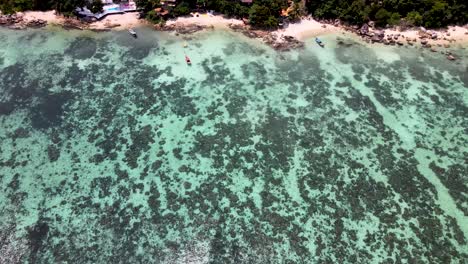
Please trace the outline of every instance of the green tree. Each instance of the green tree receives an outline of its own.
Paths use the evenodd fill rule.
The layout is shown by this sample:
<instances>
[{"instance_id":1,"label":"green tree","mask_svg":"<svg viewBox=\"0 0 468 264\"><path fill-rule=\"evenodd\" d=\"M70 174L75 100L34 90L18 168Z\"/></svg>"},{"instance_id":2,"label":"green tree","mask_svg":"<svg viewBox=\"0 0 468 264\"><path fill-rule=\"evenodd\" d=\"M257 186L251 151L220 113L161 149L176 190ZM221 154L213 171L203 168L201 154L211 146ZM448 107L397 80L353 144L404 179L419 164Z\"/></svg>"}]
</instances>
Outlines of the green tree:
<instances>
[{"instance_id":1,"label":"green tree","mask_svg":"<svg viewBox=\"0 0 468 264\"><path fill-rule=\"evenodd\" d=\"M278 23L277 19L271 14L271 10L267 7L262 5L254 4L251 8L249 14L249 20L251 25L262 28L270 28L277 27Z\"/></svg>"},{"instance_id":2,"label":"green tree","mask_svg":"<svg viewBox=\"0 0 468 264\"><path fill-rule=\"evenodd\" d=\"M87 7L92 13L101 13L103 10L103 4L101 0L94 0L90 2L88 2Z\"/></svg>"},{"instance_id":3,"label":"green tree","mask_svg":"<svg viewBox=\"0 0 468 264\"><path fill-rule=\"evenodd\" d=\"M375 19L376 25L380 26L384 26L388 23L387 22L391 15L391 13L386 10L387 9L382 8L378 10L375 16Z\"/></svg>"},{"instance_id":4,"label":"green tree","mask_svg":"<svg viewBox=\"0 0 468 264\"><path fill-rule=\"evenodd\" d=\"M468 23L468 2L466 1L454 1L454 3L450 5L449 9L451 16L449 23L464 25Z\"/></svg>"},{"instance_id":5,"label":"green tree","mask_svg":"<svg viewBox=\"0 0 468 264\"><path fill-rule=\"evenodd\" d=\"M33 1L31 0L0 0L0 9L3 13L8 14L30 10L33 8Z\"/></svg>"},{"instance_id":6,"label":"green tree","mask_svg":"<svg viewBox=\"0 0 468 264\"><path fill-rule=\"evenodd\" d=\"M401 18L400 14L396 13L392 13L390 17L387 21L388 24L391 25L395 25L399 24L399 23L401 19Z\"/></svg>"},{"instance_id":7,"label":"green tree","mask_svg":"<svg viewBox=\"0 0 468 264\"><path fill-rule=\"evenodd\" d=\"M410 25L415 26L420 26L422 23L423 19L419 12L415 11L412 11L408 13L406 17L406 20Z\"/></svg>"},{"instance_id":8,"label":"green tree","mask_svg":"<svg viewBox=\"0 0 468 264\"><path fill-rule=\"evenodd\" d=\"M234 6L234 17L243 18L245 18L249 16L249 8L243 5L242 5L238 2L236 2Z\"/></svg>"},{"instance_id":9,"label":"green tree","mask_svg":"<svg viewBox=\"0 0 468 264\"><path fill-rule=\"evenodd\" d=\"M442 26L446 24L446 23L451 17L450 10L447 3L443 1L435 1L435 2L431 9L423 15L424 25L427 27L435 27L437 28Z\"/></svg>"},{"instance_id":10,"label":"green tree","mask_svg":"<svg viewBox=\"0 0 468 264\"><path fill-rule=\"evenodd\" d=\"M11 1L4 1L0 2L0 10L1 10L3 14L11 14L15 12L14 7L14 6Z\"/></svg>"},{"instance_id":11,"label":"green tree","mask_svg":"<svg viewBox=\"0 0 468 264\"><path fill-rule=\"evenodd\" d=\"M155 8L160 7L160 0L135 0L135 3L137 7L141 9L145 13L155 9Z\"/></svg>"},{"instance_id":12,"label":"green tree","mask_svg":"<svg viewBox=\"0 0 468 264\"><path fill-rule=\"evenodd\" d=\"M265 21L263 26L266 28L277 28L279 24L279 22L277 18L273 16L269 16L267 20Z\"/></svg>"},{"instance_id":13,"label":"green tree","mask_svg":"<svg viewBox=\"0 0 468 264\"><path fill-rule=\"evenodd\" d=\"M22 11L31 10L33 7L33 1L31 0L14 0L13 3L14 1L15 10L18 11Z\"/></svg>"},{"instance_id":14,"label":"green tree","mask_svg":"<svg viewBox=\"0 0 468 264\"><path fill-rule=\"evenodd\" d=\"M184 16L190 14L190 8L189 4L185 2L181 2L172 10L172 14L175 16Z\"/></svg>"},{"instance_id":15,"label":"green tree","mask_svg":"<svg viewBox=\"0 0 468 264\"><path fill-rule=\"evenodd\" d=\"M468 2L465 0L422 0L418 1L410 0L314 0L307 0L306 5L307 9L317 18L338 18L343 21L355 24L361 24L369 20L374 20L378 26L384 26L387 24L398 24L403 17L411 24L417 25L421 24L427 27L439 27L447 25L451 23L464 24L468 23Z\"/></svg>"},{"instance_id":16,"label":"green tree","mask_svg":"<svg viewBox=\"0 0 468 264\"><path fill-rule=\"evenodd\" d=\"M340 18L345 20L354 24L361 24L368 21L369 19L370 7L366 5L365 1L363 0L355 0L357 1L353 1L351 5L341 11Z\"/></svg>"},{"instance_id":17,"label":"green tree","mask_svg":"<svg viewBox=\"0 0 468 264\"><path fill-rule=\"evenodd\" d=\"M60 0L62 1L56 0L55 5L55 10L59 13L65 16L73 16L74 12L77 7L84 7L86 4L86 0Z\"/></svg>"},{"instance_id":18,"label":"green tree","mask_svg":"<svg viewBox=\"0 0 468 264\"><path fill-rule=\"evenodd\" d=\"M202 8L206 8L207 0L196 0L196 3L198 7Z\"/></svg>"},{"instance_id":19,"label":"green tree","mask_svg":"<svg viewBox=\"0 0 468 264\"><path fill-rule=\"evenodd\" d=\"M164 23L164 19L154 10L148 11L145 17L147 20L154 24L160 24Z\"/></svg>"},{"instance_id":20,"label":"green tree","mask_svg":"<svg viewBox=\"0 0 468 264\"><path fill-rule=\"evenodd\" d=\"M53 9L54 5L57 0L32 0L33 4L33 10L39 10L44 11L48 10Z\"/></svg>"},{"instance_id":21,"label":"green tree","mask_svg":"<svg viewBox=\"0 0 468 264\"><path fill-rule=\"evenodd\" d=\"M220 7L219 11L224 14L228 16L235 16L235 7L233 3L234 2L228 1L221 1L220 4L219 9Z\"/></svg>"},{"instance_id":22,"label":"green tree","mask_svg":"<svg viewBox=\"0 0 468 264\"><path fill-rule=\"evenodd\" d=\"M292 21L296 21L306 14L305 6L303 2L293 2L293 3L289 12L288 13L288 18Z\"/></svg>"},{"instance_id":23,"label":"green tree","mask_svg":"<svg viewBox=\"0 0 468 264\"><path fill-rule=\"evenodd\" d=\"M288 3L287 0L254 0L254 4L255 3L251 8L252 9L253 8L255 4L266 7L269 11L270 15L274 16L275 17L279 17L282 9L286 9L288 7Z\"/></svg>"}]
</instances>

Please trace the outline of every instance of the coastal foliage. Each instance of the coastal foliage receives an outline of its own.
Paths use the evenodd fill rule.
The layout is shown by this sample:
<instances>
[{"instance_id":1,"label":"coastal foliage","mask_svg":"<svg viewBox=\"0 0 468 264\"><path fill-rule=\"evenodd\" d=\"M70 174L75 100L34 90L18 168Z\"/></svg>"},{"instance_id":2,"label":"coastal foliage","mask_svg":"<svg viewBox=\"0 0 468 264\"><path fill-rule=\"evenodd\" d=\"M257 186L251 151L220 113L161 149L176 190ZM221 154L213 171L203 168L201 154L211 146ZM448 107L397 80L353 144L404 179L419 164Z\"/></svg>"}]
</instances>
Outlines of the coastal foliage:
<instances>
[{"instance_id":1,"label":"coastal foliage","mask_svg":"<svg viewBox=\"0 0 468 264\"><path fill-rule=\"evenodd\" d=\"M142 14L144 14L145 19L150 22L156 24L162 24L164 21L163 17L160 16L158 12L155 11L155 9L161 7L161 5L160 0L135 0L136 5L141 9Z\"/></svg>"},{"instance_id":2,"label":"coastal foliage","mask_svg":"<svg viewBox=\"0 0 468 264\"><path fill-rule=\"evenodd\" d=\"M150 10L152 11L147 12L145 16L145 19L150 22L154 24L164 24L165 21L164 20L155 10Z\"/></svg>"},{"instance_id":3,"label":"coastal foliage","mask_svg":"<svg viewBox=\"0 0 468 264\"><path fill-rule=\"evenodd\" d=\"M25 10L39 9L34 6L34 1L30 0L0 0L0 9L3 13L8 14Z\"/></svg>"},{"instance_id":4,"label":"coastal foliage","mask_svg":"<svg viewBox=\"0 0 468 264\"><path fill-rule=\"evenodd\" d=\"M92 1L84 0L0 0L0 10L5 14L10 14L16 12L21 12L31 10L41 10L41 11L53 9L62 14L66 16L71 16L77 7L85 7L85 6L94 12L98 12L102 11L103 4L101 0L90 0Z\"/></svg>"},{"instance_id":5,"label":"coastal foliage","mask_svg":"<svg viewBox=\"0 0 468 264\"><path fill-rule=\"evenodd\" d=\"M413 26L423 26L431 28L436 28L445 26L449 24L464 24L468 23L468 2L465 0L426 0L422 1L400 0L370 0L372 1L360 0L349 1L343 0L309 0L306 5L309 11L314 17L328 19L337 19L354 24L361 24L370 21L375 21L377 26L395 25L403 22L408 25Z\"/></svg>"},{"instance_id":6,"label":"coastal foliage","mask_svg":"<svg viewBox=\"0 0 468 264\"><path fill-rule=\"evenodd\" d=\"M177 4L175 8L174 8L172 13L173 13L174 16L184 16L190 14L191 11L189 3L185 2L180 2L182 3Z\"/></svg>"},{"instance_id":7,"label":"coastal foliage","mask_svg":"<svg viewBox=\"0 0 468 264\"><path fill-rule=\"evenodd\" d=\"M314 18L325 19L339 19L345 22L359 25L373 20L377 26L395 25L399 24L411 26L424 26L430 28L437 28L452 24L468 24L468 2L464 0L425 0L421 1L401 0L296 0L292 1L282 0L253 0L253 4L243 3L239 0L179 0L177 6L169 8L171 17L188 15L192 10L214 10L230 17L243 18L248 18L253 26L264 28L270 28L277 27L280 22L285 19L294 21L307 14L311 14ZM30 10L47 10L54 9L67 16L72 15L76 7L86 6L91 10L95 12L102 10L101 0L0 0L0 10L5 14ZM149 16L153 20L159 21L163 19L153 10L161 5L159 0L135 0L136 3L148 17L149 12L153 11ZM281 11L288 9L288 16L283 16Z\"/></svg>"},{"instance_id":8,"label":"coastal foliage","mask_svg":"<svg viewBox=\"0 0 468 264\"><path fill-rule=\"evenodd\" d=\"M91 1L88 5L89 10L94 13L99 13L103 11L103 5L102 1Z\"/></svg>"},{"instance_id":9,"label":"coastal foliage","mask_svg":"<svg viewBox=\"0 0 468 264\"><path fill-rule=\"evenodd\" d=\"M140 8L145 12L148 12L155 9L156 8L160 6L160 1L158 0L135 0L136 5Z\"/></svg>"},{"instance_id":10,"label":"coastal foliage","mask_svg":"<svg viewBox=\"0 0 468 264\"><path fill-rule=\"evenodd\" d=\"M249 16L249 6L241 3L240 1L218 0L208 0L207 3L207 9L214 10L218 12L222 13L228 16L240 18L244 18Z\"/></svg>"},{"instance_id":11,"label":"coastal foliage","mask_svg":"<svg viewBox=\"0 0 468 264\"><path fill-rule=\"evenodd\" d=\"M206 9L217 11L231 17L242 18L248 18L250 25L261 28L273 28L277 27L279 22L281 19L281 10L288 8L288 0L254 0L252 4L244 4L239 1L219 0L207 0Z\"/></svg>"},{"instance_id":12,"label":"coastal foliage","mask_svg":"<svg viewBox=\"0 0 468 264\"><path fill-rule=\"evenodd\" d=\"M288 9L287 15L289 19L290 20L294 22L300 20L300 18L305 16L307 14L304 1L294 1L290 6Z\"/></svg>"},{"instance_id":13,"label":"coastal foliage","mask_svg":"<svg viewBox=\"0 0 468 264\"><path fill-rule=\"evenodd\" d=\"M279 23L278 22L275 16L271 12L269 8L263 5L254 4L250 10L249 15L249 20L251 24L259 26L259 27L268 28L277 27L275 26Z\"/></svg>"}]
</instances>

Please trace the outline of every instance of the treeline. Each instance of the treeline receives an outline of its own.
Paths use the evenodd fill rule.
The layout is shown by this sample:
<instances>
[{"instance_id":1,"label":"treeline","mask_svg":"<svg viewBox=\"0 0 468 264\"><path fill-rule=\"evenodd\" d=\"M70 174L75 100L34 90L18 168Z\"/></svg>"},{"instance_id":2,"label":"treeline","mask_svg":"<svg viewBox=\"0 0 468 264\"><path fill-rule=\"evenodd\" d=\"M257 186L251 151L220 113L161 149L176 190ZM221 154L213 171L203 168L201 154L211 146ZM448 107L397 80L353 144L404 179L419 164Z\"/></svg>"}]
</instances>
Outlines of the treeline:
<instances>
[{"instance_id":1,"label":"treeline","mask_svg":"<svg viewBox=\"0 0 468 264\"><path fill-rule=\"evenodd\" d=\"M339 0L294 0L290 1L286 0L253 0L253 3L243 3L239 0L179 0L177 6L169 8L169 16L175 17L189 14L192 10L214 10L231 17L242 18L247 18L253 26L265 28L273 28L278 26L283 20L294 21L305 15L310 14L315 18L332 19L339 19L347 23L359 25L373 20L377 26L397 25L420 26L431 28L437 28L453 24L468 24L468 0ZM65 15L72 15L76 7L87 6L92 12L98 12L102 10L101 0L0 0L0 10L5 14L29 10L47 10L54 9ZM161 22L168 17L161 17L154 9L161 6L160 0L136 0L137 5L143 10L147 18L154 22ZM283 11L287 9L287 16Z\"/></svg>"},{"instance_id":2,"label":"treeline","mask_svg":"<svg viewBox=\"0 0 468 264\"><path fill-rule=\"evenodd\" d=\"M194 10L213 10L227 16L241 19L246 17L252 25L263 28L273 28L278 27L278 25L281 20L281 10L288 8L288 0L253 0L253 3L243 3L239 0L182 0L174 7L169 7L170 16L174 17L187 15ZM154 7L160 7L159 0L135 0L137 6L141 7L146 14L148 19L154 22L159 22L162 20L154 11Z\"/></svg>"},{"instance_id":3,"label":"treeline","mask_svg":"<svg viewBox=\"0 0 468 264\"><path fill-rule=\"evenodd\" d=\"M277 27L282 20L294 21L305 15L310 14L315 18L322 19L339 19L350 24L361 25L370 21L374 21L376 25L381 27L397 25L412 26L424 26L430 28L438 28L453 24L468 24L468 0L348 0L295 0L291 1L283 0L253 0L253 4L245 4L240 1L230 0L182 0L171 12L174 17L187 14L192 10L198 8L217 11L231 17L248 18L252 25L265 28ZM151 3L153 7L158 5L159 0L138 0L139 3ZM280 11L288 9L286 16ZM153 19L157 14L152 14Z\"/></svg>"},{"instance_id":4,"label":"treeline","mask_svg":"<svg viewBox=\"0 0 468 264\"><path fill-rule=\"evenodd\" d=\"M44 11L53 9L62 14L66 16L72 16L74 11L78 7L88 7L91 11L96 12L102 11L103 3L99 0L37 0L0 0L0 9L3 14L9 14L17 12L21 12L31 10L35 10Z\"/></svg>"},{"instance_id":5,"label":"treeline","mask_svg":"<svg viewBox=\"0 0 468 264\"><path fill-rule=\"evenodd\" d=\"M437 28L452 24L464 24L468 23L468 0L363 0L309 0L306 4L307 8L314 17L318 18L333 19L337 18L343 21L353 24L362 24L369 21L375 21L376 25L381 26L403 24L410 26L424 26L430 28Z\"/></svg>"}]
</instances>

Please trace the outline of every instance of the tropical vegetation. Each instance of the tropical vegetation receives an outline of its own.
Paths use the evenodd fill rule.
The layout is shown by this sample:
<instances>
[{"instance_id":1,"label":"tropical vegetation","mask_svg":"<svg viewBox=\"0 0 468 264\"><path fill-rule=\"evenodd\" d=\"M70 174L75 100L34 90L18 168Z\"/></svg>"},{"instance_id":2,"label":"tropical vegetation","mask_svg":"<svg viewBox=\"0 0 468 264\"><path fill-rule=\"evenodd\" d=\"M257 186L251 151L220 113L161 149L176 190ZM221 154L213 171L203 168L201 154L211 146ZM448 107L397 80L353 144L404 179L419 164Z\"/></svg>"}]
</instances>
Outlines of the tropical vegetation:
<instances>
[{"instance_id":1,"label":"tropical vegetation","mask_svg":"<svg viewBox=\"0 0 468 264\"><path fill-rule=\"evenodd\" d=\"M325 19L339 19L346 23L359 25L373 20L376 25L381 27L400 24L412 26L424 26L430 28L437 28L452 24L468 24L468 0L421 0L417 1L409 0L253 0L253 3L243 3L239 0L179 0L176 6L170 8L170 16L181 16L189 14L193 10L214 10L231 17L248 18L253 26L268 28L276 27L282 20L286 19L293 21L307 14L311 14L314 18ZM0 10L5 14L28 10L45 10L54 9L65 15L71 15L77 6L86 6L95 12L103 9L100 0L0 0ZM154 9L161 6L159 0L135 0L138 5L151 21L160 21L164 18L158 16ZM286 15L283 11L287 9Z\"/></svg>"},{"instance_id":2,"label":"tropical vegetation","mask_svg":"<svg viewBox=\"0 0 468 264\"><path fill-rule=\"evenodd\" d=\"M8 14L30 10L38 10L42 11L54 9L58 12L66 16L71 16L77 7L88 7L91 11L96 12L101 12L103 6L102 1L98 0L0 0L0 9L3 14Z\"/></svg>"},{"instance_id":3,"label":"tropical vegetation","mask_svg":"<svg viewBox=\"0 0 468 264\"><path fill-rule=\"evenodd\" d=\"M452 24L464 24L468 23L468 1L464 0L420 0L416 1L412 0L356 0L352 1L346 0L311 0L306 3L307 8L315 18L338 19L354 24L362 24L369 21L375 21L377 26L395 25L401 23L416 26L424 26L430 28L437 28Z\"/></svg>"}]
</instances>

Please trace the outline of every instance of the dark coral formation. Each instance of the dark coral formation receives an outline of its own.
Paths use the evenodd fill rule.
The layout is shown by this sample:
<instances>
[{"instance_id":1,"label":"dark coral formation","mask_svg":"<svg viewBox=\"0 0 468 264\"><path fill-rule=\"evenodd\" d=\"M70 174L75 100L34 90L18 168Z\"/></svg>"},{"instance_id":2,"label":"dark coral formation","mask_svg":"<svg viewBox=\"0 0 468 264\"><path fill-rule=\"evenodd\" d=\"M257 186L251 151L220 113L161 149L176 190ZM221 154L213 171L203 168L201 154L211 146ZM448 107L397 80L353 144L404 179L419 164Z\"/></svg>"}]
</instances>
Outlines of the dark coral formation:
<instances>
[{"instance_id":1,"label":"dark coral formation","mask_svg":"<svg viewBox=\"0 0 468 264\"><path fill-rule=\"evenodd\" d=\"M57 161L60 156L60 151L57 147L53 145L49 145L47 149L48 156L50 161L52 162Z\"/></svg>"}]
</instances>

